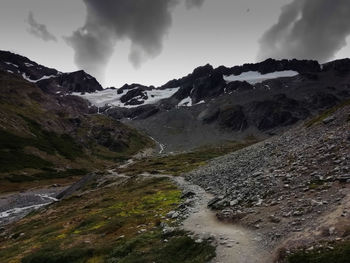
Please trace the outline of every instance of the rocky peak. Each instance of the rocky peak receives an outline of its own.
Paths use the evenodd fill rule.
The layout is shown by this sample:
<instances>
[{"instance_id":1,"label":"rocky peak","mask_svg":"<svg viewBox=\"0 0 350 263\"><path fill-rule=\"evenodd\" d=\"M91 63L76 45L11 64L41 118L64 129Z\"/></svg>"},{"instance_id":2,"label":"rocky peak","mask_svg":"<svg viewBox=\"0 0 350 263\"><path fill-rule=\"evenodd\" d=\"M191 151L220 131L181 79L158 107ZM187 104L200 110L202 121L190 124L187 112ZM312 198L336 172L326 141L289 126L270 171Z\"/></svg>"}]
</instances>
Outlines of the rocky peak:
<instances>
[{"instance_id":1,"label":"rocky peak","mask_svg":"<svg viewBox=\"0 0 350 263\"><path fill-rule=\"evenodd\" d=\"M103 90L102 86L98 83L96 79L82 70L69 73L62 73L54 69L43 66L25 57L6 51L0 51L0 70L19 76L32 83L36 84L44 91L50 93L72 93L74 92L89 93Z\"/></svg>"},{"instance_id":2,"label":"rocky peak","mask_svg":"<svg viewBox=\"0 0 350 263\"><path fill-rule=\"evenodd\" d=\"M323 66L323 71L328 71L333 70L339 73L343 73L345 74L349 72L350 72L350 59L348 58L344 59L342 59L333 61L325 64Z\"/></svg>"},{"instance_id":3,"label":"rocky peak","mask_svg":"<svg viewBox=\"0 0 350 263\"><path fill-rule=\"evenodd\" d=\"M29 81L35 82L41 79L46 76L55 76L59 74L57 70L40 65L35 62L30 60L23 56L19 55L6 51L0 51L0 70L13 74L19 75Z\"/></svg>"}]
</instances>

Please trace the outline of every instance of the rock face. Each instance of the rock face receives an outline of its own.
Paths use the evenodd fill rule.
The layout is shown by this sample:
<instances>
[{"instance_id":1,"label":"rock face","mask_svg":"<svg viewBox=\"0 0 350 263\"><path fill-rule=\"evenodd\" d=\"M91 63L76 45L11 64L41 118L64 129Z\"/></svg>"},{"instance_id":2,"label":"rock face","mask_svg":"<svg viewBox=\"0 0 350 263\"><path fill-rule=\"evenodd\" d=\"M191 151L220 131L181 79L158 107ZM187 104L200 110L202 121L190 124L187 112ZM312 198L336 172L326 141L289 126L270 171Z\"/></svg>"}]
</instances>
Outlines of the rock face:
<instances>
[{"instance_id":1,"label":"rock face","mask_svg":"<svg viewBox=\"0 0 350 263\"><path fill-rule=\"evenodd\" d=\"M38 64L25 57L5 51L0 51L0 70L20 76L30 82L35 83L44 91L50 93L61 93L65 94L75 92L87 93L103 90L102 86L98 83L96 79L83 71L79 71L70 73L62 73L56 70Z\"/></svg>"}]
</instances>

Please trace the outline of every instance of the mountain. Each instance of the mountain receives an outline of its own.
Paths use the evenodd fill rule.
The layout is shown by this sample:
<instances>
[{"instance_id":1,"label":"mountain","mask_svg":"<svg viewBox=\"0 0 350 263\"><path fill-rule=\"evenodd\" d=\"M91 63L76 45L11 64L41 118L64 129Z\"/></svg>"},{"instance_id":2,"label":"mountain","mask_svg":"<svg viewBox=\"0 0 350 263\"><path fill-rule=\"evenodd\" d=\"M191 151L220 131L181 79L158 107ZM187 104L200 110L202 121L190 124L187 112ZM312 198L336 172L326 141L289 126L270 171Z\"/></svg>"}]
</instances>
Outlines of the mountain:
<instances>
[{"instance_id":1,"label":"mountain","mask_svg":"<svg viewBox=\"0 0 350 263\"><path fill-rule=\"evenodd\" d=\"M70 73L63 73L51 68L40 65L33 61L25 57L6 51L0 51L0 70L19 76L30 82L38 85L43 91L53 93L60 93L65 94L73 92L94 92L103 90L102 86L98 83L96 79L83 71L79 71Z\"/></svg>"},{"instance_id":2,"label":"mountain","mask_svg":"<svg viewBox=\"0 0 350 263\"><path fill-rule=\"evenodd\" d=\"M180 79L173 80L158 88L136 84L125 85L119 89L108 89L92 93L72 93L89 100L93 104L100 108L100 112L129 124L144 131L165 147L167 152L187 150L209 144L215 144L229 140L240 140L252 136L262 139L281 132L287 128L343 101L350 96L350 59L339 60L321 65L317 61L299 60L277 60L269 59L263 62L255 64L247 64L230 68L222 66L214 69L210 64L197 68L189 75Z\"/></svg>"},{"instance_id":3,"label":"mountain","mask_svg":"<svg viewBox=\"0 0 350 263\"><path fill-rule=\"evenodd\" d=\"M0 190L0 198L0 262L193 262L320 262L348 262L349 255L350 189L349 163L350 123L350 59L344 59L321 65L316 61L272 60L230 68L222 67L215 69L209 65L198 68L186 77L171 81L159 88L137 84L125 85L119 89L93 90L100 85L82 71L63 74L36 64L23 57L4 52L0 74ZM154 137L150 138L125 124L132 125ZM153 154L154 140L157 144L161 154ZM182 151L177 154L170 151Z\"/></svg>"},{"instance_id":4,"label":"mountain","mask_svg":"<svg viewBox=\"0 0 350 263\"><path fill-rule=\"evenodd\" d=\"M260 63L229 67L221 66L217 68L207 65L197 68L190 74L182 78L173 80L159 87L136 84L126 84L118 89L113 88L103 89L96 79L82 71L70 73L63 73L42 66L26 58L9 52L0 51L0 69L19 76L37 85L45 93L80 96L91 103L90 111L103 114L132 126L143 131L157 141L163 152L183 151L212 144L219 144L234 140L239 141L254 137L259 140L282 132L292 125L311 117L347 99L350 95L350 59L337 60L321 65L317 61L303 60L277 60L269 59Z\"/></svg>"},{"instance_id":5,"label":"mountain","mask_svg":"<svg viewBox=\"0 0 350 263\"><path fill-rule=\"evenodd\" d=\"M1 191L11 191L23 187L27 184L34 184L38 182L56 178L60 179L84 175L92 171L105 168L116 163L123 161L144 148L153 146L153 141L121 123L103 115L96 114L87 101L75 96L63 96L46 93L35 84L24 79L18 75L0 71L0 151L1 155L0 166L0 173Z\"/></svg>"}]
</instances>

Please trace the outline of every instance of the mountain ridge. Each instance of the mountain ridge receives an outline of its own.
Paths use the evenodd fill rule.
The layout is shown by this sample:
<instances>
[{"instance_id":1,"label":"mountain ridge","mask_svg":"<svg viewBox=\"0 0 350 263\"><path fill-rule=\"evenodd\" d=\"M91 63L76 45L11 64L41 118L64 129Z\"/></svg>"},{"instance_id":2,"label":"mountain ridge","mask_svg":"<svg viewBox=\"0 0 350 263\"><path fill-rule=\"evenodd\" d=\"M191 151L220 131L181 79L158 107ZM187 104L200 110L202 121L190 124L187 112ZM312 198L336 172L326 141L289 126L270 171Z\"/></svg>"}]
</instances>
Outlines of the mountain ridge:
<instances>
[{"instance_id":1,"label":"mountain ridge","mask_svg":"<svg viewBox=\"0 0 350 263\"><path fill-rule=\"evenodd\" d=\"M280 133L288 127L317 114L321 111L334 106L350 97L350 59L335 60L321 65L317 61L309 60L280 60L268 59L259 63L252 63L229 67L222 66L215 68L208 64L197 68L191 73L181 78L172 80L159 87L136 84L126 84L118 89L113 88L103 89L95 79L81 71L70 73L62 73L55 77L41 80L36 83L44 92L58 94L64 96L73 95L81 97L91 102L90 111L103 114L132 126L144 132L166 147L165 152L188 150L208 144L215 144L230 140L241 140L248 136L252 136L261 139ZM0 55L0 65L9 65L2 60ZM48 73L36 73L39 78Z\"/></svg>"}]
</instances>

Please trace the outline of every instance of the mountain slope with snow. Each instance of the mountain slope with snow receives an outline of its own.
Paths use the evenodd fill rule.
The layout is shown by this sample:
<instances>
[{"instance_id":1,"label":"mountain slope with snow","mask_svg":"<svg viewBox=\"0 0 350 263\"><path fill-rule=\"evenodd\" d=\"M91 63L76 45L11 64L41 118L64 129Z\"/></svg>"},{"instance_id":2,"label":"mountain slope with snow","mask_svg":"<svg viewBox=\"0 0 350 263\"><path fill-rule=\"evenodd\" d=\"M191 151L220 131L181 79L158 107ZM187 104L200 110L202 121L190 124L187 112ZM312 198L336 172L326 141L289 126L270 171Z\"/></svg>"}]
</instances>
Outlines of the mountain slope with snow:
<instances>
[{"instance_id":1,"label":"mountain slope with snow","mask_svg":"<svg viewBox=\"0 0 350 263\"><path fill-rule=\"evenodd\" d=\"M76 92L71 94L74 95L79 96L89 101L97 107L105 107L103 106L117 107L134 108L140 106L140 104L144 105L155 104L164 99L167 99L174 95L178 90L180 88L166 89L158 89L144 90L139 92L136 97L132 97L128 100L124 98L128 94L127 90L118 91L115 89L108 88L101 91L97 91L93 93L82 93ZM138 89L138 86L133 89L129 90L129 92ZM131 102L134 101L134 103Z\"/></svg>"},{"instance_id":2,"label":"mountain slope with snow","mask_svg":"<svg viewBox=\"0 0 350 263\"><path fill-rule=\"evenodd\" d=\"M215 144L229 140L241 140L248 136L262 139L281 132L289 127L345 100L350 96L350 59L333 61L321 66L317 61L303 60L277 60L269 59L260 63L229 67L221 66L215 69L210 65L199 67L183 78L172 80L159 87L137 84L125 85L119 89L111 88L104 90L94 78L83 71L64 73L40 65L24 57L0 50L0 69L23 78L41 88L43 92L61 95L75 95L90 101L90 111L104 114L127 123L147 133L164 147L164 152L186 150L210 144Z\"/></svg>"},{"instance_id":3,"label":"mountain slope with snow","mask_svg":"<svg viewBox=\"0 0 350 263\"><path fill-rule=\"evenodd\" d=\"M126 108L126 104L113 107L110 100L108 105L100 109L103 113L126 122L146 132L166 147L164 152L180 151L229 140L240 140L252 136L263 139L286 130L291 126L339 103L350 97L350 63L348 59L328 63L322 66L314 61L282 60L269 60L256 64L247 64L231 68L221 67L215 69L209 65L197 68L190 74L183 78L171 81L157 89L136 84L125 86L119 90L109 91L119 93L119 100L130 103L133 108ZM151 90L174 90L173 95L159 101L155 104L148 103L147 98L141 95ZM103 106L105 97L101 97L98 105ZM97 96L100 92L84 96Z\"/></svg>"},{"instance_id":4,"label":"mountain slope with snow","mask_svg":"<svg viewBox=\"0 0 350 263\"><path fill-rule=\"evenodd\" d=\"M97 90L102 90L102 86L91 76L83 71L80 71L68 73L63 73L51 68L43 66L25 57L6 51L0 51L0 70L19 76L29 82L37 84L43 91L51 93L60 93L65 94L73 92L93 92Z\"/></svg>"}]
</instances>

